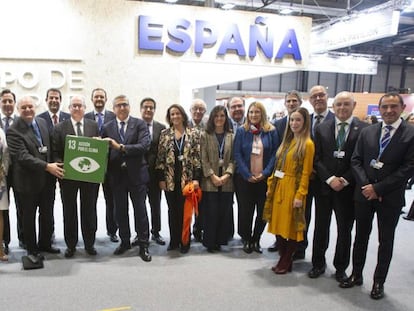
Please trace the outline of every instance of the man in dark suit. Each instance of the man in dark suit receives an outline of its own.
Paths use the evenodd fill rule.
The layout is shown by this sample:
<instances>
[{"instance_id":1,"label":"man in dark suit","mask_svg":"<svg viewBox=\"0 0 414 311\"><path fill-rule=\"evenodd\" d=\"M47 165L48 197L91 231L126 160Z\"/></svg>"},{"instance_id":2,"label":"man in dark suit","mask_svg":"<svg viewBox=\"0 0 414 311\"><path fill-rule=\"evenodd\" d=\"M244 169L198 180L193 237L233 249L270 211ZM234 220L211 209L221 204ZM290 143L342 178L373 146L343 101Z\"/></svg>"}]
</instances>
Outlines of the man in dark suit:
<instances>
[{"instance_id":1,"label":"man in dark suit","mask_svg":"<svg viewBox=\"0 0 414 311\"><path fill-rule=\"evenodd\" d=\"M52 205L50 201L49 188L47 182L50 174L58 178L63 178L63 168L61 164L57 163L51 163L52 157L50 138L49 132L45 121L40 118L35 118L35 105L32 97L27 96L22 98L18 101L18 109L20 116L7 131L7 140L13 165L13 177L15 190L18 194L20 207L23 209L23 225L25 236L25 241L29 258L34 263L39 261L39 252L58 253L61 251L51 246L52 226ZM39 209L39 238L36 242L36 227L35 223L37 206Z\"/></svg>"},{"instance_id":2,"label":"man in dark suit","mask_svg":"<svg viewBox=\"0 0 414 311\"><path fill-rule=\"evenodd\" d=\"M128 98L122 94L113 99L113 109L116 115L115 119L104 125L102 137L110 142L110 150L108 170L108 178L112 188L114 198L116 219L118 223L121 243L114 253L116 255L121 255L131 248L130 239L131 236L128 211L128 194L132 202L134 213L135 226L137 231L140 249L139 254L142 260L147 262L152 260L148 252L149 238L149 225L145 202L147 187L149 181L148 166L144 155L149 151L150 144L150 140L148 127L144 121L130 116L130 107Z\"/></svg>"},{"instance_id":3,"label":"man in dark suit","mask_svg":"<svg viewBox=\"0 0 414 311\"><path fill-rule=\"evenodd\" d=\"M315 111L310 115L311 121L311 138L314 139L314 131L317 126L322 123L331 119L334 119L334 114L329 110L327 106L328 98L328 94L325 87L321 85L316 85L311 88L309 92L309 100ZM308 241L307 236L308 229L311 219L313 198L317 195L320 189L320 182L314 171L310 178L308 190L308 194L306 198L305 216L306 220L306 229L304 233L304 240L298 244L298 248L293 257L294 260L301 259L305 259L305 252L308 245Z\"/></svg>"},{"instance_id":4,"label":"man in dark suit","mask_svg":"<svg viewBox=\"0 0 414 311\"><path fill-rule=\"evenodd\" d=\"M74 256L78 239L78 232L77 199L78 191L80 191L80 197L81 229L84 242L85 251L91 256L95 256L97 252L94 246L97 227L97 217L94 193L97 184L86 182L62 179L61 184L61 195L63 206L64 230L64 236L67 247L65 254L66 259ZM98 126L95 121L84 118L85 108L86 108L84 96L73 96L70 100L69 111L70 109L71 118L56 125L53 134L53 155L56 162L64 162L65 139L67 135L72 135L92 137L96 137L99 135Z\"/></svg>"},{"instance_id":5,"label":"man in dark suit","mask_svg":"<svg viewBox=\"0 0 414 311\"><path fill-rule=\"evenodd\" d=\"M352 275L339 286L343 288L351 287L363 284L363 270L365 263L369 238L372 228L372 223L375 212L377 217L379 245L373 285L370 295L372 299L381 299L384 295L384 285L393 253L394 236L401 210L405 203L405 187L408 179L413 176L414 168L414 128L400 117L405 107L402 97L396 93L387 93L379 99L379 109L383 122L372 125L362 130L357 142L351 161L352 168L356 182L356 187L354 196L355 202L356 232L352 258L353 266Z\"/></svg>"},{"instance_id":6,"label":"man in dark suit","mask_svg":"<svg viewBox=\"0 0 414 311\"><path fill-rule=\"evenodd\" d=\"M6 134L9 128L17 118L15 111L16 95L9 89L3 89L0 94L0 103L1 107L0 116L0 125ZM10 163L8 173L7 179L8 195L9 195L11 186L13 188L15 201L17 221L17 231L19 242L19 247L25 248L23 229L23 213L18 204L19 200L13 186L13 170L12 163ZM4 229L3 229L4 250L5 254L9 254L9 244L11 240L9 210L5 210L7 211L3 211ZM0 243L3 243L1 240Z\"/></svg>"},{"instance_id":7,"label":"man in dark suit","mask_svg":"<svg viewBox=\"0 0 414 311\"><path fill-rule=\"evenodd\" d=\"M65 112L60 111L60 109L62 98L61 91L55 88L51 88L47 90L47 91L45 100L48 106L48 110L38 115L38 117L43 118L46 122L49 131L49 135L51 136L55 125L66 120L70 118L70 114ZM53 241L54 229L54 207L56 188L56 178L52 175L50 175L47 181L47 185L49 189L48 195L50 196L49 201L51 203L52 217L52 222L53 226L52 231L52 239Z\"/></svg>"},{"instance_id":8,"label":"man in dark suit","mask_svg":"<svg viewBox=\"0 0 414 311\"><path fill-rule=\"evenodd\" d=\"M154 120L154 116L156 108L156 103L154 99L150 98L145 98L141 100L140 107L142 119L144 120L148 127L151 141L150 148L146 155L149 171L149 179L147 194L151 211L151 231L152 237L150 238L160 245L165 245L165 241L160 234L161 226L161 191L159 187L159 182L156 176L155 165L158 149L159 140L161 131L165 129L165 125ZM138 234L131 245L136 245L139 241Z\"/></svg>"},{"instance_id":9,"label":"man in dark suit","mask_svg":"<svg viewBox=\"0 0 414 311\"><path fill-rule=\"evenodd\" d=\"M288 114L288 115L278 120L275 120L273 123L277 131L280 143L282 142L290 114L299 107L301 106L302 102L302 98L301 94L297 91L296 90L292 90L292 91L287 92L285 96L285 102L284 104L287 110ZM269 252L276 252L278 249L276 239L275 241L268 249ZM280 148L279 147L278 145L276 149Z\"/></svg>"},{"instance_id":10,"label":"man in dark suit","mask_svg":"<svg viewBox=\"0 0 414 311\"><path fill-rule=\"evenodd\" d=\"M105 109L105 105L107 101L107 94L105 90L101 88L97 88L92 91L91 98L92 102L94 106L94 110L85 114L85 118L93 120L97 122L99 130L99 134L102 135L103 125L114 119L115 119L115 114L111 111ZM115 214L112 191L110 184L106 177L102 186L105 200L106 210L106 222L107 234L111 241L115 243L119 241L119 240L116 234L118 227L115 218ZM97 202L99 191L99 184L97 184L95 191L95 206Z\"/></svg>"},{"instance_id":11,"label":"man in dark suit","mask_svg":"<svg viewBox=\"0 0 414 311\"><path fill-rule=\"evenodd\" d=\"M315 221L313 241L312 268L308 273L309 278L316 278L325 272L326 264L325 254L329 244L329 236L332 212L335 211L337 227L337 238L335 254L333 263L336 269L335 277L339 283L347 278L346 271L350 261L351 233L354 221L354 206L353 195L355 184L351 168L351 157L360 131L369 124L353 118L352 114L356 104L352 94L348 92L340 92L335 97L333 107L335 118L322 123L316 127L314 135L315 149L315 161L314 165L320 184L320 192L315 198Z\"/></svg>"}]
</instances>

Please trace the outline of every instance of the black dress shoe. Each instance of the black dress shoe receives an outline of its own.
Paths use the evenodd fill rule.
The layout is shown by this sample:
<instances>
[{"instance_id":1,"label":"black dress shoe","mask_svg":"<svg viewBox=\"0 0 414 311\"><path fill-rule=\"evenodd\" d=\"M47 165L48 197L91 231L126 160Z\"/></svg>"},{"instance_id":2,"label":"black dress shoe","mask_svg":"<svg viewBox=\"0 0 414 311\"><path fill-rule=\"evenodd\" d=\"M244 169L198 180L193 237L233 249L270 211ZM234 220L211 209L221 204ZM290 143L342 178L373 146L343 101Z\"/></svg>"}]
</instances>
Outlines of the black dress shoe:
<instances>
[{"instance_id":1,"label":"black dress shoe","mask_svg":"<svg viewBox=\"0 0 414 311\"><path fill-rule=\"evenodd\" d=\"M180 249L180 253L184 254L188 253L190 248L190 244L186 244L188 245L181 245Z\"/></svg>"},{"instance_id":2,"label":"black dress shoe","mask_svg":"<svg viewBox=\"0 0 414 311\"><path fill-rule=\"evenodd\" d=\"M252 246L252 250L258 253L262 254L263 252L259 242L254 242Z\"/></svg>"},{"instance_id":3,"label":"black dress shoe","mask_svg":"<svg viewBox=\"0 0 414 311\"><path fill-rule=\"evenodd\" d=\"M167 251L177 250L179 247L178 245L174 245L170 243L167 248Z\"/></svg>"},{"instance_id":4,"label":"black dress shoe","mask_svg":"<svg viewBox=\"0 0 414 311\"><path fill-rule=\"evenodd\" d=\"M411 221L414 221L414 218L408 217L409 216L404 216L403 219Z\"/></svg>"},{"instance_id":5,"label":"black dress shoe","mask_svg":"<svg viewBox=\"0 0 414 311\"><path fill-rule=\"evenodd\" d=\"M166 244L164 240L161 236L160 234L153 234L151 238L154 241L158 244L160 245L164 245Z\"/></svg>"},{"instance_id":6,"label":"black dress shoe","mask_svg":"<svg viewBox=\"0 0 414 311\"><path fill-rule=\"evenodd\" d=\"M297 250L292 257L292 258L294 261L297 260L301 260L305 259L305 250Z\"/></svg>"},{"instance_id":7,"label":"black dress shoe","mask_svg":"<svg viewBox=\"0 0 414 311\"><path fill-rule=\"evenodd\" d=\"M244 241L243 244L243 251L248 254L252 253L251 243L247 241Z\"/></svg>"},{"instance_id":8,"label":"black dress shoe","mask_svg":"<svg viewBox=\"0 0 414 311\"><path fill-rule=\"evenodd\" d=\"M129 245L122 245L122 244L116 248L113 254L116 255L120 255L124 254L127 250L131 249L131 246Z\"/></svg>"},{"instance_id":9,"label":"black dress shoe","mask_svg":"<svg viewBox=\"0 0 414 311\"><path fill-rule=\"evenodd\" d=\"M325 266L320 268L314 267L308 272L308 277L311 278L317 278L321 275L325 273Z\"/></svg>"},{"instance_id":10,"label":"black dress shoe","mask_svg":"<svg viewBox=\"0 0 414 311\"><path fill-rule=\"evenodd\" d=\"M86 253L90 255L91 256L96 256L97 254L97 252L95 248L93 247L87 247L89 248L85 248Z\"/></svg>"},{"instance_id":11,"label":"black dress shoe","mask_svg":"<svg viewBox=\"0 0 414 311\"><path fill-rule=\"evenodd\" d=\"M277 242L276 241L269 247L268 248L268 252L277 252L278 250Z\"/></svg>"},{"instance_id":12,"label":"black dress shoe","mask_svg":"<svg viewBox=\"0 0 414 311\"><path fill-rule=\"evenodd\" d=\"M110 241L114 243L120 242L119 241L119 240L116 234L109 234Z\"/></svg>"},{"instance_id":13,"label":"black dress shoe","mask_svg":"<svg viewBox=\"0 0 414 311\"><path fill-rule=\"evenodd\" d=\"M378 282L374 282L370 295L371 298L377 300L382 299L384 296L384 288L383 284Z\"/></svg>"},{"instance_id":14,"label":"black dress shoe","mask_svg":"<svg viewBox=\"0 0 414 311\"><path fill-rule=\"evenodd\" d=\"M140 241L139 240L138 236L135 236L135 237L131 243L132 246L138 246Z\"/></svg>"},{"instance_id":15,"label":"black dress shoe","mask_svg":"<svg viewBox=\"0 0 414 311\"><path fill-rule=\"evenodd\" d=\"M39 247L39 251L42 252L44 252L52 254L56 254L60 253L60 249L56 248L52 246L48 246L50 247Z\"/></svg>"},{"instance_id":16,"label":"black dress shoe","mask_svg":"<svg viewBox=\"0 0 414 311\"><path fill-rule=\"evenodd\" d=\"M150 262L152 259L151 255L149 254L148 247L140 247L139 255L143 261L148 262Z\"/></svg>"},{"instance_id":17,"label":"black dress shoe","mask_svg":"<svg viewBox=\"0 0 414 311\"><path fill-rule=\"evenodd\" d=\"M76 249L72 248L74 249L70 248L68 248L66 249L64 254L65 258L72 258L74 255L76 251Z\"/></svg>"},{"instance_id":18,"label":"black dress shoe","mask_svg":"<svg viewBox=\"0 0 414 311\"><path fill-rule=\"evenodd\" d=\"M336 271L335 276L336 281L340 283L344 281L349 278L348 277L347 274L343 271Z\"/></svg>"},{"instance_id":19,"label":"black dress shoe","mask_svg":"<svg viewBox=\"0 0 414 311\"><path fill-rule=\"evenodd\" d=\"M350 277L343 281L339 284L339 287L344 288L351 288L355 286L360 286L363 284L363 280L362 276L357 276L353 274Z\"/></svg>"}]
</instances>

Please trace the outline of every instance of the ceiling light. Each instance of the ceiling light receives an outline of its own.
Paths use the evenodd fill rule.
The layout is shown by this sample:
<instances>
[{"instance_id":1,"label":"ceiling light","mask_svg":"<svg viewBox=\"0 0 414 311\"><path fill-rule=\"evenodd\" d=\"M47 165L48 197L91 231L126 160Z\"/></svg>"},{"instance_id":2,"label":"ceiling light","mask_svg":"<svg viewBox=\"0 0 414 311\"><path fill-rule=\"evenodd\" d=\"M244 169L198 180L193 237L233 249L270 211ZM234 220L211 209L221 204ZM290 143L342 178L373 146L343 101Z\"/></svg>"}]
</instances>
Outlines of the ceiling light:
<instances>
[{"instance_id":1,"label":"ceiling light","mask_svg":"<svg viewBox=\"0 0 414 311\"><path fill-rule=\"evenodd\" d=\"M234 8L235 6L235 4L233 3L226 3L222 5L221 8L221 9L226 10L230 10Z\"/></svg>"},{"instance_id":2,"label":"ceiling light","mask_svg":"<svg viewBox=\"0 0 414 311\"><path fill-rule=\"evenodd\" d=\"M175 3L179 1L177 0L165 0L165 2L170 3Z\"/></svg>"}]
</instances>

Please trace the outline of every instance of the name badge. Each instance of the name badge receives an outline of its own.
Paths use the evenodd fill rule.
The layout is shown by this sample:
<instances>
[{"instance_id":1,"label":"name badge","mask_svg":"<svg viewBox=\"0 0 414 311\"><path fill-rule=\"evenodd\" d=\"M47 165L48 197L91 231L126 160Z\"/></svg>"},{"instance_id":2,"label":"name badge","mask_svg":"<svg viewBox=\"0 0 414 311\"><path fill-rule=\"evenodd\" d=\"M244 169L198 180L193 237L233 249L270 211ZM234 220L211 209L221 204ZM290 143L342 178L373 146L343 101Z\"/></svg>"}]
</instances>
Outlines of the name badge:
<instances>
[{"instance_id":1,"label":"name badge","mask_svg":"<svg viewBox=\"0 0 414 311\"><path fill-rule=\"evenodd\" d=\"M378 170L382 168L384 164L385 163L375 160L377 159L372 159L370 163L370 166L373 168Z\"/></svg>"},{"instance_id":2,"label":"name badge","mask_svg":"<svg viewBox=\"0 0 414 311\"><path fill-rule=\"evenodd\" d=\"M224 165L224 160L223 159L219 159L218 163L220 168L221 167Z\"/></svg>"},{"instance_id":3,"label":"name badge","mask_svg":"<svg viewBox=\"0 0 414 311\"><path fill-rule=\"evenodd\" d=\"M43 146L38 148L39 153L44 154L46 154L48 150L47 146Z\"/></svg>"},{"instance_id":4,"label":"name badge","mask_svg":"<svg viewBox=\"0 0 414 311\"><path fill-rule=\"evenodd\" d=\"M179 155L178 158L179 161L183 161L184 160L184 156L183 155Z\"/></svg>"},{"instance_id":5,"label":"name badge","mask_svg":"<svg viewBox=\"0 0 414 311\"><path fill-rule=\"evenodd\" d=\"M284 176L284 172L280 171L281 170L276 170L274 174L275 177L282 179Z\"/></svg>"},{"instance_id":6,"label":"name badge","mask_svg":"<svg viewBox=\"0 0 414 311\"><path fill-rule=\"evenodd\" d=\"M259 155L260 155L260 148L254 147L252 149L252 154Z\"/></svg>"},{"instance_id":7,"label":"name badge","mask_svg":"<svg viewBox=\"0 0 414 311\"><path fill-rule=\"evenodd\" d=\"M333 155L335 158L342 159L345 157L345 152L343 151L334 151L334 154Z\"/></svg>"}]
</instances>

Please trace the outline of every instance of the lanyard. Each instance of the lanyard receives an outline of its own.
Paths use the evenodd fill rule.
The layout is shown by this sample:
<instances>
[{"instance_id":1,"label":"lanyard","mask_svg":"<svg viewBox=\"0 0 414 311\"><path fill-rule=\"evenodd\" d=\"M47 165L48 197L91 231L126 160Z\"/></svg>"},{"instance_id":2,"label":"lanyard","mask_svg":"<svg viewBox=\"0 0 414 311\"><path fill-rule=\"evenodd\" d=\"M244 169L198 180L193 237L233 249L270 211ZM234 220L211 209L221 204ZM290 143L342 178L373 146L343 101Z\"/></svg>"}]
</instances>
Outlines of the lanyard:
<instances>
[{"instance_id":1,"label":"lanyard","mask_svg":"<svg viewBox=\"0 0 414 311\"><path fill-rule=\"evenodd\" d=\"M220 141L219 137L216 133L216 137L219 147L219 159L223 159L224 157L224 150L225 138L224 133L222 137L221 142Z\"/></svg>"},{"instance_id":2,"label":"lanyard","mask_svg":"<svg viewBox=\"0 0 414 311\"><path fill-rule=\"evenodd\" d=\"M179 141L179 144L176 138L174 138L174 140L175 144L178 149L179 153L179 155L182 155L182 149L184 141L185 135L186 134L182 135Z\"/></svg>"}]
</instances>

